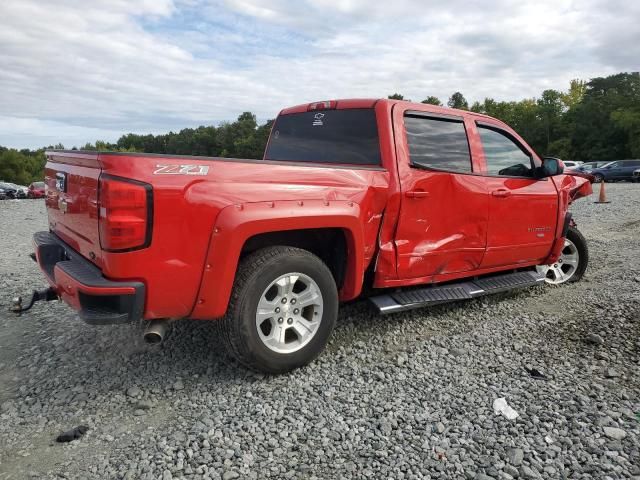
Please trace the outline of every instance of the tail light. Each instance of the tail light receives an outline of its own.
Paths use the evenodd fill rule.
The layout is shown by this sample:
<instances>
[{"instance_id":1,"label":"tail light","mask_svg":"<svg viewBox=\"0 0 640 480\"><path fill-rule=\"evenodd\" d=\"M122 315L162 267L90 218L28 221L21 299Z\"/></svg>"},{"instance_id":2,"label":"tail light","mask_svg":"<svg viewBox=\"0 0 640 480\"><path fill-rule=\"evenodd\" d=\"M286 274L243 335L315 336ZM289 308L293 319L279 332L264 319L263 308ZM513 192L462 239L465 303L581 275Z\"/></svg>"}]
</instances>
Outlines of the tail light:
<instances>
[{"instance_id":1,"label":"tail light","mask_svg":"<svg viewBox=\"0 0 640 480\"><path fill-rule=\"evenodd\" d=\"M127 251L146 247L150 244L152 227L153 209L152 189L150 185L141 182L102 175L100 179L100 188L99 227L101 248L108 251Z\"/></svg>"}]
</instances>

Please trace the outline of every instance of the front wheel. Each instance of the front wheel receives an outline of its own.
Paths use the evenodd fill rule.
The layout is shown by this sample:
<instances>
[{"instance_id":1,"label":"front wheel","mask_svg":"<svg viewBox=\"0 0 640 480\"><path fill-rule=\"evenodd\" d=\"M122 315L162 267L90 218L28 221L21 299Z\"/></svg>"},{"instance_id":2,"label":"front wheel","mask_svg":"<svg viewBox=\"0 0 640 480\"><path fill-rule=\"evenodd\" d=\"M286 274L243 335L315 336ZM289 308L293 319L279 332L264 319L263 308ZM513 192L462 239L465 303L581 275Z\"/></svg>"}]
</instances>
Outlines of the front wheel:
<instances>
[{"instance_id":1,"label":"front wheel","mask_svg":"<svg viewBox=\"0 0 640 480\"><path fill-rule=\"evenodd\" d=\"M604 181L604 177L602 174L596 173L598 174L594 174L594 181L595 183L599 183Z\"/></svg>"},{"instance_id":2,"label":"front wheel","mask_svg":"<svg viewBox=\"0 0 640 480\"><path fill-rule=\"evenodd\" d=\"M536 267L538 272L545 275L545 281L550 284L560 284L579 281L583 276L588 264L588 250L586 240L576 227L570 227L568 231L563 249L559 258L556 263L549 265L541 265Z\"/></svg>"},{"instance_id":3,"label":"front wheel","mask_svg":"<svg viewBox=\"0 0 640 480\"><path fill-rule=\"evenodd\" d=\"M224 336L229 351L242 364L252 369L270 373L283 373L305 365L317 357L326 345L336 321L338 309L338 295L336 285L330 270L318 257L307 251L298 248L278 246L265 248L252 253L242 260L239 266L227 315L222 321Z\"/></svg>"}]
</instances>

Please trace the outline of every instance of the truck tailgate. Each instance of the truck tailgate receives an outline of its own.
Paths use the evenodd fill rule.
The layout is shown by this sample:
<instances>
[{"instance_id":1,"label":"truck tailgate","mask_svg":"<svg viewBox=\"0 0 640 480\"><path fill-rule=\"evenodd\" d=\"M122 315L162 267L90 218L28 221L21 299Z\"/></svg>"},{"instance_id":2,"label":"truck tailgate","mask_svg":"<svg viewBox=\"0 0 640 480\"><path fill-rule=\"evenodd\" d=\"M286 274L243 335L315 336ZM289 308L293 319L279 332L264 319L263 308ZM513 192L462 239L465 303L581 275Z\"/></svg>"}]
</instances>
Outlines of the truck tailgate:
<instances>
[{"instance_id":1,"label":"truck tailgate","mask_svg":"<svg viewBox=\"0 0 640 480\"><path fill-rule=\"evenodd\" d=\"M99 236L98 213L98 182L101 170L98 160L98 153L47 152L47 162L45 168L46 200L50 230L83 256L101 267L101 252Z\"/></svg>"}]
</instances>

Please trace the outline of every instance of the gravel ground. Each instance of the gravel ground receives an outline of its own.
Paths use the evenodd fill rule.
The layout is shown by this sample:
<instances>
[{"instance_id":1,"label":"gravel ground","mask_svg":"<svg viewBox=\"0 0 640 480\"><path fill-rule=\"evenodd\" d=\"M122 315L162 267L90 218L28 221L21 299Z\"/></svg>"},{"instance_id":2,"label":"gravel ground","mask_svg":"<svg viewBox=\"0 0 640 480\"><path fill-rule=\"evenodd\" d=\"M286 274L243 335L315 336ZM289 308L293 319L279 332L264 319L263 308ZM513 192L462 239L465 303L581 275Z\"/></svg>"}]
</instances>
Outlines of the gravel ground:
<instances>
[{"instance_id":1,"label":"gravel ground","mask_svg":"<svg viewBox=\"0 0 640 480\"><path fill-rule=\"evenodd\" d=\"M640 478L640 184L609 184L610 205L593 205L593 199L579 200L571 209L590 245L591 264L582 282L562 287L545 287L380 318L363 301L344 306L328 350L314 364L288 375L270 378L241 369L225 354L212 322L180 322L162 347L145 346L138 326L87 327L69 309L58 302L41 304L19 318L7 312L11 297L44 284L39 271L29 258L32 232L46 228L45 210L41 201L0 201L0 331L0 478L180 478L457 478L563 478ZM83 438L63 445L53 442L59 433L81 424L90 428ZM520 415L514 421L493 413L492 402L502 396ZM537 367L548 379L533 379L524 367Z\"/></svg>"}]
</instances>

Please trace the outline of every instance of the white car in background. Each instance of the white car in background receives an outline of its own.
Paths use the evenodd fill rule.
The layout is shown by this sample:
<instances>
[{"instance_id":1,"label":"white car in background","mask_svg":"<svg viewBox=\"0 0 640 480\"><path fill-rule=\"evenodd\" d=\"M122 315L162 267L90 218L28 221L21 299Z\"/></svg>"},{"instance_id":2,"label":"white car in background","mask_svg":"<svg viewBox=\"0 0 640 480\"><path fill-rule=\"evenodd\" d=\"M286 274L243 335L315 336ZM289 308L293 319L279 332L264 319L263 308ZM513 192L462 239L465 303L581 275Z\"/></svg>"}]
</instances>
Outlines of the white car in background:
<instances>
[{"instance_id":1,"label":"white car in background","mask_svg":"<svg viewBox=\"0 0 640 480\"><path fill-rule=\"evenodd\" d=\"M584 162L581 161L577 161L563 160L563 164L564 162L565 169L569 170L574 169L582 165Z\"/></svg>"},{"instance_id":2,"label":"white car in background","mask_svg":"<svg viewBox=\"0 0 640 480\"><path fill-rule=\"evenodd\" d=\"M564 166L565 170L571 170L581 166L584 162L580 161L563 160L557 157L543 157L546 158L553 158L562 161L562 162Z\"/></svg>"}]
</instances>

